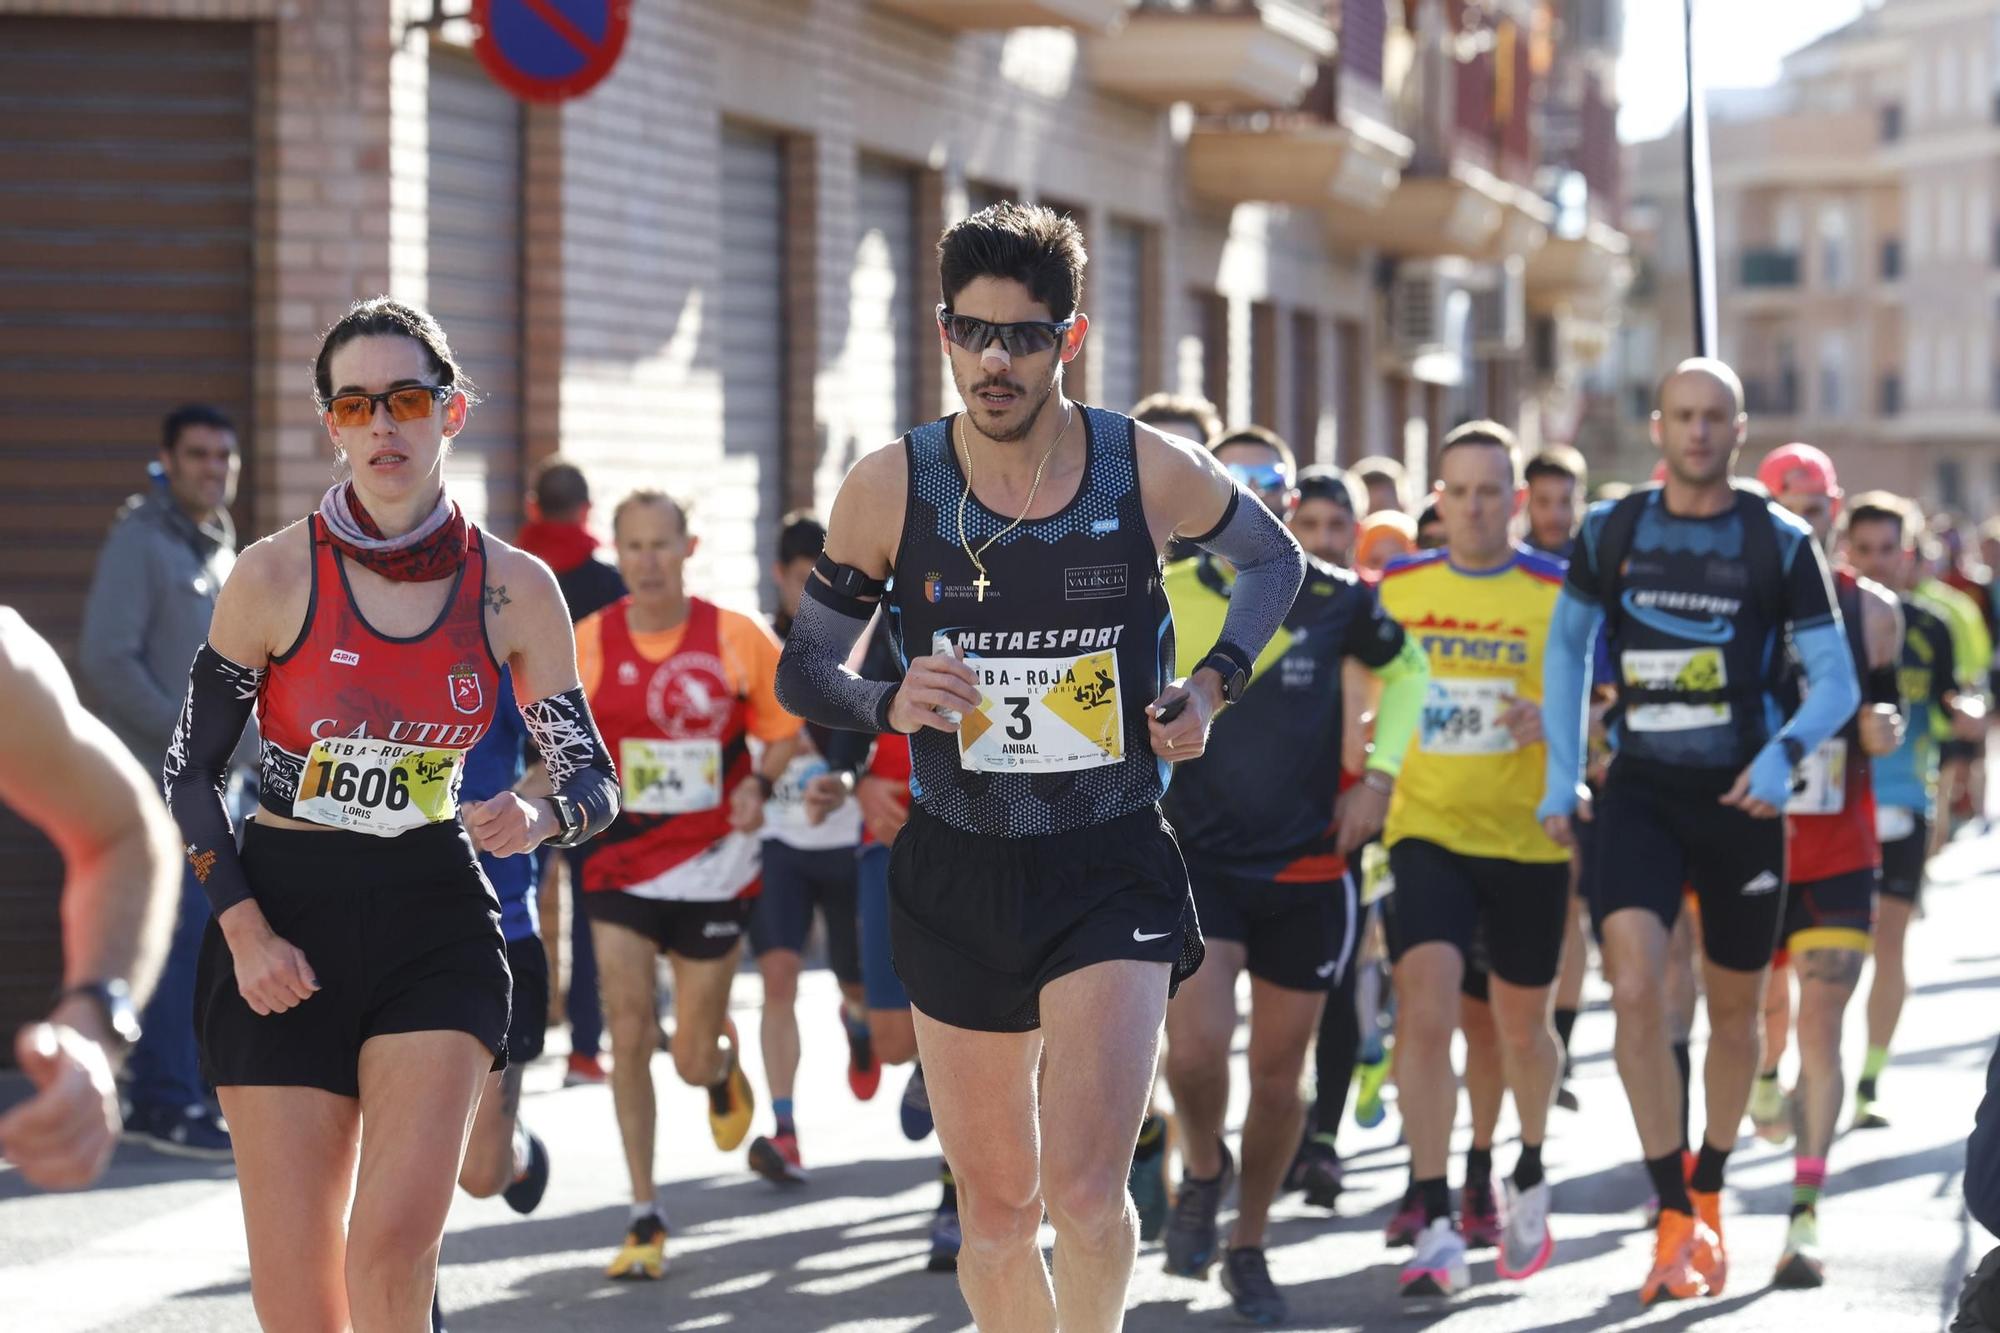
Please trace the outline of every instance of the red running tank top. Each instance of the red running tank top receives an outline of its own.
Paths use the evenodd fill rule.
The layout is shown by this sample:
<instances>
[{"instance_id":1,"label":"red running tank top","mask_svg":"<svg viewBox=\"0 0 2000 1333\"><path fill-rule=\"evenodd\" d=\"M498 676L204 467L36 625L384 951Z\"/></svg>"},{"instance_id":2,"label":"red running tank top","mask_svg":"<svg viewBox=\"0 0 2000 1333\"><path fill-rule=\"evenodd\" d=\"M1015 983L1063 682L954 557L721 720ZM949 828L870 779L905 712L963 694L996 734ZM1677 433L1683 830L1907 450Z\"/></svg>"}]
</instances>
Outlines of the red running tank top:
<instances>
[{"instance_id":1,"label":"red running tank top","mask_svg":"<svg viewBox=\"0 0 2000 1333\"><path fill-rule=\"evenodd\" d=\"M466 559L437 620L419 635L398 639L368 625L355 603L344 562L315 515L307 518L313 563L309 605L300 637L284 654L271 658L256 708L262 737L261 804L281 815L386 836L455 817L464 754L485 734L491 722L500 672L485 632L483 598L486 559L482 534L469 526Z\"/></svg>"},{"instance_id":2,"label":"red running tank top","mask_svg":"<svg viewBox=\"0 0 2000 1333\"><path fill-rule=\"evenodd\" d=\"M1852 719L1803 766L1808 778L1807 790L1795 799L1788 817L1788 878L1792 884L1806 884L1882 865L1870 763L1860 744L1858 721ZM1868 667L1861 592L1852 572L1837 568L1832 571L1835 592L1859 678L1866 680ZM1809 803L1817 794L1821 806L1838 804L1837 812L1818 814L1797 812L1802 799ZM1838 754L1839 773L1831 775L1826 768L1829 754Z\"/></svg>"},{"instance_id":3,"label":"red running tank top","mask_svg":"<svg viewBox=\"0 0 2000 1333\"><path fill-rule=\"evenodd\" d=\"M649 898L678 901L720 901L754 893L758 887L760 838L732 833L727 796L751 772L748 701L731 684L721 654L718 607L693 597L682 639L674 654L655 664L641 655L630 632L628 596L601 612L602 669L590 709L619 770L622 792L621 811L610 827L585 847L584 890L621 891Z\"/></svg>"}]
</instances>

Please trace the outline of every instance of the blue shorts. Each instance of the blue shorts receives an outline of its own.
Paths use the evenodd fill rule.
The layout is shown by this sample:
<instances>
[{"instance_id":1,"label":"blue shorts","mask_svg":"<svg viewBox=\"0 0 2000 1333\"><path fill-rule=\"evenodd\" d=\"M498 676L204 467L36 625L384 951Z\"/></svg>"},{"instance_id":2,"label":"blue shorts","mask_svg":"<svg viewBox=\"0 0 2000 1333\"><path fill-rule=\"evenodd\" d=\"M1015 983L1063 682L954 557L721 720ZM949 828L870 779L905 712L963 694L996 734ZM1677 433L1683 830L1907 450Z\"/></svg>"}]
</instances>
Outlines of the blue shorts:
<instances>
[{"instance_id":1,"label":"blue shorts","mask_svg":"<svg viewBox=\"0 0 2000 1333\"><path fill-rule=\"evenodd\" d=\"M873 842L859 849L857 868L861 960L866 1006L872 1010L909 1010L910 999L892 964L889 916L889 879L890 847Z\"/></svg>"},{"instance_id":2,"label":"blue shorts","mask_svg":"<svg viewBox=\"0 0 2000 1333\"><path fill-rule=\"evenodd\" d=\"M802 850L771 838L762 845L762 886L749 915L749 934L752 951L759 955L775 949L803 953L816 907L825 921L829 965L839 983L847 985L860 983L861 971L857 941L855 848Z\"/></svg>"}]
</instances>

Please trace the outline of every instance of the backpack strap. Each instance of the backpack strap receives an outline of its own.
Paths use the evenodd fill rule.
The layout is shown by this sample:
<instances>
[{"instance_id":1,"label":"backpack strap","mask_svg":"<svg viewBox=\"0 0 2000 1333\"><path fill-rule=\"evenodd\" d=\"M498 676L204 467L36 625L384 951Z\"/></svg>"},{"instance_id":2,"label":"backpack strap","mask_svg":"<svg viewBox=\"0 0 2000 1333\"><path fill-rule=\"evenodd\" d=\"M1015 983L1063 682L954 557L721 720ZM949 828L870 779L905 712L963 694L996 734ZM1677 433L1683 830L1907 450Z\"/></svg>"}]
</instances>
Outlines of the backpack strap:
<instances>
[{"instance_id":1,"label":"backpack strap","mask_svg":"<svg viewBox=\"0 0 2000 1333\"><path fill-rule=\"evenodd\" d=\"M1624 563L1631 549L1638 524L1645 508L1659 488L1650 486L1636 490L1616 503L1605 520L1594 555L1598 600L1606 621L1605 633L1609 634L1620 617L1620 599Z\"/></svg>"}]
</instances>

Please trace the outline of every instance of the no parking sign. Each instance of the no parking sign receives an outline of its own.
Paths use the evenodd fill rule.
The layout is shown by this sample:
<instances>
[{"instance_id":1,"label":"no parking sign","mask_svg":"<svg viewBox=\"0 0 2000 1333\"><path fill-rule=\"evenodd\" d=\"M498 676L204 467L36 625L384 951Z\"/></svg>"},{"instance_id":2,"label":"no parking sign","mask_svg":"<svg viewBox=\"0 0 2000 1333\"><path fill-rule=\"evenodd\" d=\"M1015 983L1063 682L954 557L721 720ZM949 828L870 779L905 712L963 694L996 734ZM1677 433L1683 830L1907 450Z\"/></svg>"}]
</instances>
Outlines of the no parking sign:
<instances>
[{"instance_id":1,"label":"no parking sign","mask_svg":"<svg viewBox=\"0 0 2000 1333\"><path fill-rule=\"evenodd\" d=\"M523 100L554 102L576 97L590 90L608 74L620 56L628 31L631 0L475 0L471 17L480 30L473 49L495 82Z\"/></svg>"}]
</instances>

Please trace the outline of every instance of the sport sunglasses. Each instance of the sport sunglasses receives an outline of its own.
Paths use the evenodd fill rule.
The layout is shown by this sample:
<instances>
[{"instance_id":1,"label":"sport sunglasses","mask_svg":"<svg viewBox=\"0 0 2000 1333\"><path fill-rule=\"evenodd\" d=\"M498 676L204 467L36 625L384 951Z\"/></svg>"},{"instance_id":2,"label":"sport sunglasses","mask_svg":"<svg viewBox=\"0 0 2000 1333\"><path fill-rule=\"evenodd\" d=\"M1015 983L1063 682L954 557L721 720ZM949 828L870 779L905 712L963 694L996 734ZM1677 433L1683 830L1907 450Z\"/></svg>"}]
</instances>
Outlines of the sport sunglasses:
<instances>
[{"instance_id":1,"label":"sport sunglasses","mask_svg":"<svg viewBox=\"0 0 2000 1333\"><path fill-rule=\"evenodd\" d=\"M1075 323L1075 316L1059 322L1029 321L1010 323L993 323L950 312L945 304L941 303L936 308L937 318L947 338L957 346L979 354L997 338L1010 357L1026 356L1050 350Z\"/></svg>"},{"instance_id":2,"label":"sport sunglasses","mask_svg":"<svg viewBox=\"0 0 2000 1333\"><path fill-rule=\"evenodd\" d=\"M342 394L331 399L324 406L334 425L342 427L363 427L372 423L377 404L386 405L392 419L397 422L408 422L430 418L439 401L455 392L454 386L436 385L406 386L375 394L363 393Z\"/></svg>"},{"instance_id":3,"label":"sport sunglasses","mask_svg":"<svg viewBox=\"0 0 2000 1333\"><path fill-rule=\"evenodd\" d=\"M1280 464L1266 464L1253 466L1242 464L1228 464L1225 470L1231 478L1254 492L1269 493L1283 492L1291 488L1291 479L1288 473Z\"/></svg>"}]
</instances>

